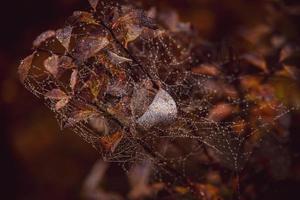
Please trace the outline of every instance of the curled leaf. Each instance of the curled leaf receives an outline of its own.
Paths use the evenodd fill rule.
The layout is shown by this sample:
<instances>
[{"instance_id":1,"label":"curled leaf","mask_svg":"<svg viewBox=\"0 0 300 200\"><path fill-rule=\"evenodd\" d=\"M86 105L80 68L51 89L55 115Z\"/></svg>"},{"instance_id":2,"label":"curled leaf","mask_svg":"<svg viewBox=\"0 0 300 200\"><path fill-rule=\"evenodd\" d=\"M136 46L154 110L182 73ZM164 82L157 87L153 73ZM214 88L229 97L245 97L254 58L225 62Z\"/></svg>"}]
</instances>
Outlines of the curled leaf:
<instances>
[{"instance_id":1,"label":"curled leaf","mask_svg":"<svg viewBox=\"0 0 300 200\"><path fill-rule=\"evenodd\" d=\"M177 116L177 112L178 112L176 104L171 95L161 88L156 95L153 101L148 108L148 109L137 121L138 124L144 128L147 129L151 128L153 126L163 123L169 123L174 120Z\"/></svg>"},{"instance_id":2,"label":"curled leaf","mask_svg":"<svg viewBox=\"0 0 300 200\"><path fill-rule=\"evenodd\" d=\"M44 42L50 38L55 37L56 34L55 31L51 30L47 30L49 31L44 32L38 36L34 42L33 41L33 46L36 47L38 47Z\"/></svg>"}]
</instances>

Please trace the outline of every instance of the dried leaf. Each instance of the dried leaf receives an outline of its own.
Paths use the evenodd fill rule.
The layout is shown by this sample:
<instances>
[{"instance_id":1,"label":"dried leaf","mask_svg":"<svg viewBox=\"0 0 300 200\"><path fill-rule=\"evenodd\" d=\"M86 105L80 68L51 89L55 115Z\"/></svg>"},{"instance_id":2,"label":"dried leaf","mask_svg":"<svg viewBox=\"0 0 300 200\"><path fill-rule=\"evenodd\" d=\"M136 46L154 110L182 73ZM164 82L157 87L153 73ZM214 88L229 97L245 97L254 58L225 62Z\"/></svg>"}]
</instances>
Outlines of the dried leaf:
<instances>
[{"instance_id":1,"label":"dried leaf","mask_svg":"<svg viewBox=\"0 0 300 200\"><path fill-rule=\"evenodd\" d=\"M67 98L64 98L59 101L55 104L55 109L58 110L59 110L66 106L69 102L69 97L65 97Z\"/></svg>"},{"instance_id":2,"label":"dried leaf","mask_svg":"<svg viewBox=\"0 0 300 200\"><path fill-rule=\"evenodd\" d=\"M94 116L96 117L92 117L89 119L89 123L97 132L102 134L103 135L108 135L109 133L109 126L107 120L102 116Z\"/></svg>"},{"instance_id":3,"label":"dried leaf","mask_svg":"<svg viewBox=\"0 0 300 200\"><path fill-rule=\"evenodd\" d=\"M59 65L59 56L55 55L51 55L53 56L47 58L44 62L44 66L47 71L55 77L57 77Z\"/></svg>"},{"instance_id":4,"label":"dried leaf","mask_svg":"<svg viewBox=\"0 0 300 200\"><path fill-rule=\"evenodd\" d=\"M132 62L132 61L131 59L120 56L110 51L108 51L108 54L112 62L112 63L117 64L121 64L125 62Z\"/></svg>"},{"instance_id":5,"label":"dried leaf","mask_svg":"<svg viewBox=\"0 0 300 200\"><path fill-rule=\"evenodd\" d=\"M88 0L91 6L95 11L99 2L99 0Z\"/></svg>"},{"instance_id":6,"label":"dried leaf","mask_svg":"<svg viewBox=\"0 0 300 200\"><path fill-rule=\"evenodd\" d=\"M192 72L199 74L211 76L216 76L220 74L220 72L215 65L211 64L207 64L209 63L205 64L201 64L200 66L193 68L192 67Z\"/></svg>"},{"instance_id":7,"label":"dried leaf","mask_svg":"<svg viewBox=\"0 0 300 200\"><path fill-rule=\"evenodd\" d=\"M81 22L88 24L94 24L98 25L98 24L91 13L82 11L76 11L74 12L73 13L73 17L74 17Z\"/></svg>"},{"instance_id":8,"label":"dried leaf","mask_svg":"<svg viewBox=\"0 0 300 200\"><path fill-rule=\"evenodd\" d=\"M44 32L38 36L34 42L33 41L33 46L36 47L38 47L44 42L50 38L55 37L56 34L55 31L51 30L47 30L49 31Z\"/></svg>"},{"instance_id":9,"label":"dried leaf","mask_svg":"<svg viewBox=\"0 0 300 200\"><path fill-rule=\"evenodd\" d=\"M126 49L128 47L128 43L133 41L137 39L142 33L143 32L143 28L139 27L140 26L131 25L127 25L127 33L125 39L125 45Z\"/></svg>"},{"instance_id":10,"label":"dried leaf","mask_svg":"<svg viewBox=\"0 0 300 200\"><path fill-rule=\"evenodd\" d=\"M76 69L74 69L71 75L70 82L70 86L73 91L75 87L76 86L78 74L78 70Z\"/></svg>"},{"instance_id":11,"label":"dried leaf","mask_svg":"<svg viewBox=\"0 0 300 200\"><path fill-rule=\"evenodd\" d=\"M109 43L108 39L105 37L95 37L90 36L88 37L82 38L76 45L74 52L75 58L81 61L87 60L89 58L93 56L108 45Z\"/></svg>"},{"instance_id":12,"label":"dried leaf","mask_svg":"<svg viewBox=\"0 0 300 200\"><path fill-rule=\"evenodd\" d=\"M101 144L105 151L107 151L113 153L116 149L118 145L122 139L123 137L123 133L119 131L110 136L104 136L99 139L100 144Z\"/></svg>"},{"instance_id":13,"label":"dried leaf","mask_svg":"<svg viewBox=\"0 0 300 200\"><path fill-rule=\"evenodd\" d=\"M50 91L45 94L45 98L53 99L57 100L61 100L68 97L66 94L66 93L59 89L54 89Z\"/></svg>"},{"instance_id":14,"label":"dried leaf","mask_svg":"<svg viewBox=\"0 0 300 200\"><path fill-rule=\"evenodd\" d=\"M177 112L178 112L176 104L174 100L170 94L161 88L157 93L153 101L148 108L148 109L137 121L137 123L141 126L146 129L148 129L156 125L163 123L169 123L174 120L177 116Z\"/></svg>"},{"instance_id":15,"label":"dried leaf","mask_svg":"<svg viewBox=\"0 0 300 200\"><path fill-rule=\"evenodd\" d=\"M56 37L65 48L68 52L71 38L72 31L74 29L70 26L68 26L62 29L57 30L56 33Z\"/></svg>"},{"instance_id":16,"label":"dried leaf","mask_svg":"<svg viewBox=\"0 0 300 200\"><path fill-rule=\"evenodd\" d=\"M81 121L85 121L91 118L99 115L100 114L96 111L98 110L92 109L88 109L84 110L80 110L73 113L71 117L70 117L66 126L72 126L77 123Z\"/></svg>"},{"instance_id":17,"label":"dried leaf","mask_svg":"<svg viewBox=\"0 0 300 200\"><path fill-rule=\"evenodd\" d=\"M101 82L98 78L93 76L87 83L88 87L90 90L90 91L94 98L97 98L100 92L101 88Z\"/></svg>"},{"instance_id":18,"label":"dried leaf","mask_svg":"<svg viewBox=\"0 0 300 200\"><path fill-rule=\"evenodd\" d=\"M62 68L68 69L71 68L76 67L76 66L73 62L72 58L71 58L67 56L61 56L58 61L58 66Z\"/></svg>"},{"instance_id":19,"label":"dried leaf","mask_svg":"<svg viewBox=\"0 0 300 200\"><path fill-rule=\"evenodd\" d=\"M23 60L22 60L18 69L18 71L20 78L21 81L23 84L26 79L28 75L29 71L31 67L34 56L34 54L31 55L27 57Z\"/></svg>"},{"instance_id":20,"label":"dried leaf","mask_svg":"<svg viewBox=\"0 0 300 200\"><path fill-rule=\"evenodd\" d=\"M137 165L130 170L129 174L129 178L130 184L132 188L129 194L129 197L132 199L143 199L151 194L151 188L149 184L149 180L151 171L151 163L149 162L145 162L145 163Z\"/></svg>"},{"instance_id":21,"label":"dried leaf","mask_svg":"<svg viewBox=\"0 0 300 200\"><path fill-rule=\"evenodd\" d=\"M254 66L260 69L266 73L268 72L267 64L265 59L261 56L253 54L245 54L243 57L244 59Z\"/></svg>"},{"instance_id":22,"label":"dried leaf","mask_svg":"<svg viewBox=\"0 0 300 200\"><path fill-rule=\"evenodd\" d=\"M233 110L233 107L229 104L223 103L221 103L217 105L209 112L208 119L218 122L221 121L232 114Z\"/></svg>"}]
</instances>

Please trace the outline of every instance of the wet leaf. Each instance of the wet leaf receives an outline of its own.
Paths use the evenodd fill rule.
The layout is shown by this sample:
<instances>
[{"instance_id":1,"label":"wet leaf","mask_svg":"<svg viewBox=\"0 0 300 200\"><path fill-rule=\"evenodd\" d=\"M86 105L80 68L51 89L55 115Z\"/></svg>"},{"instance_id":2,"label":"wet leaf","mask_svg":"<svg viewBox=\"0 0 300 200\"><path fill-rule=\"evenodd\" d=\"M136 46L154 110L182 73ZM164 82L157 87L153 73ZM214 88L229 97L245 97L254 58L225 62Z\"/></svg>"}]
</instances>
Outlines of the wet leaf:
<instances>
[{"instance_id":1,"label":"wet leaf","mask_svg":"<svg viewBox=\"0 0 300 200\"><path fill-rule=\"evenodd\" d=\"M31 55L27 57L23 60L22 60L18 69L18 71L20 78L21 81L23 84L26 79L28 75L29 71L31 67L34 56L34 54Z\"/></svg>"}]
</instances>

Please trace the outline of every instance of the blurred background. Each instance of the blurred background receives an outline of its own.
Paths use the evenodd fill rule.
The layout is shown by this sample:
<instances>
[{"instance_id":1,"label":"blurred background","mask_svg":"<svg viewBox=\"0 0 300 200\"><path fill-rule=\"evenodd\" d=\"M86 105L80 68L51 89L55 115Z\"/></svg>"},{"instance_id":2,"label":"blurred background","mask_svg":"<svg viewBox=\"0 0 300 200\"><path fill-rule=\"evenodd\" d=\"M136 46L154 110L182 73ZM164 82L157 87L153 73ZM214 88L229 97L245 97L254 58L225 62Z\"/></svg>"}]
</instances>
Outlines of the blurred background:
<instances>
[{"instance_id":1,"label":"blurred background","mask_svg":"<svg viewBox=\"0 0 300 200\"><path fill-rule=\"evenodd\" d=\"M31 53L32 41L42 32L49 29L55 29L62 26L66 18L71 15L74 10L88 9L88 4L86 0L27 0L25 1L6 1L1 4L0 59L0 146L1 158L0 167L1 199L45 199L79 199L82 183L99 156L93 148L76 135L67 130L60 130L53 114L43 105L42 101L36 98L21 85L18 79L17 68L22 58ZM173 0L152 0L143 2L148 6L166 6L176 8L184 21L191 21L204 39L215 42L220 42L224 37L228 37L235 28L241 23L252 23L265 17L264 12L260 7L262 1L258 0ZM284 197L290 199L299 192L299 180L281 180L265 188L265 199L280 199ZM296 157L293 173L300 178L300 165L299 158L300 134L299 114L294 114L292 118L291 133L291 146ZM298 36L299 27L294 25L291 32L292 38ZM282 1L289 6L294 6L296 1ZM291 19L293 24L300 21L298 14L296 17Z\"/></svg>"}]
</instances>

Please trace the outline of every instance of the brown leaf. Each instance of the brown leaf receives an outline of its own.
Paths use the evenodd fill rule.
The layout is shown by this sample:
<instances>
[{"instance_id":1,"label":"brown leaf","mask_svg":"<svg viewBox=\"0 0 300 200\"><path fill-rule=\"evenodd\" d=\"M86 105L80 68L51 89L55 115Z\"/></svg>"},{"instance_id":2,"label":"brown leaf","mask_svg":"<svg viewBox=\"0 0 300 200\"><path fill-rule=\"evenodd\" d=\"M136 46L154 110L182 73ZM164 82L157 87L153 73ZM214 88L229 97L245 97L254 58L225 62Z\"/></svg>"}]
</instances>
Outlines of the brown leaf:
<instances>
[{"instance_id":1,"label":"brown leaf","mask_svg":"<svg viewBox=\"0 0 300 200\"><path fill-rule=\"evenodd\" d=\"M101 88L101 82L98 78L93 76L87 83L88 87L89 88L91 93L95 99L97 98L100 92Z\"/></svg>"},{"instance_id":2,"label":"brown leaf","mask_svg":"<svg viewBox=\"0 0 300 200\"><path fill-rule=\"evenodd\" d=\"M229 104L223 103L219 103L221 104L216 105L210 112L208 116L208 119L218 122L219 121L221 121L232 114L233 110L233 107Z\"/></svg>"},{"instance_id":3,"label":"brown leaf","mask_svg":"<svg viewBox=\"0 0 300 200\"><path fill-rule=\"evenodd\" d=\"M216 76L220 74L220 72L215 65L207 63L208 64L201 64L200 66L192 68L192 72L199 74L211 76Z\"/></svg>"},{"instance_id":4,"label":"brown leaf","mask_svg":"<svg viewBox=\"0 0 300 200\"><path fill-rule=\"evenodd\" d=\"M69 102L69 97L65 97L67 98L64 98L59 101L55 104L55 109L58 110L59 110L66 106Z\"/></svg>"},{"instance_id":5,"label":"brown leaf","mask_svg":"<svg viewBox=\"0 0 300 200\"><path fill-rule=\"evenodd\" d=\"M74 69L71 75L70 82L70 86L73 91L75 87L76 86L78 74L78 70L76 69Z\"/></svg>"},{"instance_id":6,"label":"brown leaf","mask_svg":"<svg viewBox=\"0 0 300 200\"><path fill-rule=\"evenodd\" d=\"M127 48L129 42L131 42L135 40L142 34L143 30L144 29L138 26L132 25L127 25L127 33L125 37L125 47Z\"/></svg>"},{"instance_id":7,"label":"brown leaf","mask_svg":"<svg viewBox=\"0 0 300 200\"><path fill-rule=\"evenodd\" d=\"M89 123L93 129L94 128L98 133L100 133L104 135L108 135L109 133L109 126L107 121L104 117L99 115L99 116L92 117L89 119Z\"/></svg>"},{"instance_id":8,"label":"brown leaf","mask_svg":"<svg viewBox=\"0 0 300 200\"><path fill-rule=\"evenodd\" d=\"M31 67L34 56L34 54L31 55L27 57L23 60L22 60L18 69L18 71L20 78L21 81L23 84L26 79L28 75L29 71Z\"/></svg>"},{"instance_id":9,"label":"brown leaf","mask_svg":"<svg viewBox=\"0 0 300 200\"><path fill-rule=\"evenodd\" d=\"M116 149L118 145L122 139L123 137L123 133L119 131L117 131L117 132L110 136L104 136L99 139L99 141L101 145L104 149L106 151L113 153Z\"/></svg>"},{"instance_id":10,"label":"brown leaf","mask_svg":"<svg viewBox=\"0 0 300 200\"><path fill-rule=\"evenodd\" d=\"M149 180L151 171L151 163L149 162L144 162L146 163L136 165L132 168L129 173L129 181L132 188L129 194L129 197L132 199L144 199L144 197L148 197L152 192L151 188L149 184Z\"/></svg>"},{"instance_id":11,"label":"brown leaf","mask_svg":"<svg viewBox=\"0 0 300 200\"><path fill-rule=\"evenodd\" d=\"M259 69L260 69L266 73L268 72L267 64L265 59L261 56L253 54L246 54L242 57L251 64Z\"/></svg>"},{"instance_id":12,"label":"brown leaf","mask_svg":"<svg viewBox=\"0 0 300 200\"><path fill-rule=\"evenodd\" d=\"M59 89L54 89L50 91L45 94L45 98L53 99L57 100L61 100L68 97L66 94L66 93Z\"/></svg>"},{"instance_id":13,"label":"brown leaf","mask_svg":"<svg viewBox=\"0 0 300 200\"><path fill-rule=\"evenodd\" d=\"M33 46L36 47L38 47L44 42L50 38L55 37L56 34L55 31L51 30L47 30L49 31L44 32L38 36L34 42L33 41Z\"/></svg>"},{"instance_id":14,"label":"brown leaf","mask_svg":"<svg viewBox=\"0 0 300 200\"><path fill-rule=\"evenodd\" d=\"M47 58L44 62L44 66L47 71L55 77L56 77L58 73L59 63L59 56L55 55L51 55L53 56Z\"/></svg>"},{"instance_id":15,"label":"brown leaf","mask_svg":"<svg viewBox=\"0 0 300 200\"><path fill-rule=\"evenodd\" d=\"M67 125L68 126L72 126L77 123L81 121L85 121L91 118L99 115L100 114L96 111L98 110L92 109L85 109L87 110L83 110L75 111L69 119Z\"/></svg>"},{"instance_id":16,"label":"brown leaf","mask_svg":"<svg viewBox=\"0 0 300 200\"><path fill-rule=\"evenodd\" d=\"M74 54L75 58L81 61L87 60L88 58L92 57L101 50L106 47L109 43L108 39L105 37L100 37L88 36L90 37L86 37L79 40L74 50Z\"/></svg>"},{"instance_id":17,"label":"brown leaf","mask_svg":"<svg viewBox=\"0 0 300 200\"><path fill-rule=\"evenodd\" d=\"M99 0L88 0L91 6L95 11L99 2Z\"/></svg>"},{"instance_id":18,"label":"brown leaf","mask_svg":"<svg viewBox=\"0 0 300 200\"><path fill-rule=\"evenodd\" d=\"M68 26L62 29L57 30L56 33L56 37L65 48L68 52L71 38L72 31L74 29L70 26Z\"/></svg>"},{"instance_id":19,"label":"brown leaf","mask_svg":"<svg viewBox=\"0 0 300 200\"><path fill-rule=\"evenodd\" d=\"M71 58L67 56L61 56L58 61L58 66L62 68L69 69L75 67L77 66L73 63L73 62L72 58Z\"/></svg>"},{"instance_id":20,"label":"brown leaf","mask_svg":"<svg viewBox=\"0 0 300 200\"><path fill-rule=\"evenodd\" d=\"M108 54L112 62L112 63L117 64L121 64L125 62L132 62L132 60L128 58L120 56L114 53L115 52L108 51Z\"/></svg>"},{"instance_id":21,"label":"brown leaf","mask_svg":"<svg viewBox=\"0 0 300 200\"><path fill-rule=\"evenodd\" d=\"M98 25L98 24L91 13L82 11L76 11L73 13L73 17L74 17L81 22L83 22L87 24L94 24Z\"/></svg>"}]
</instances>

